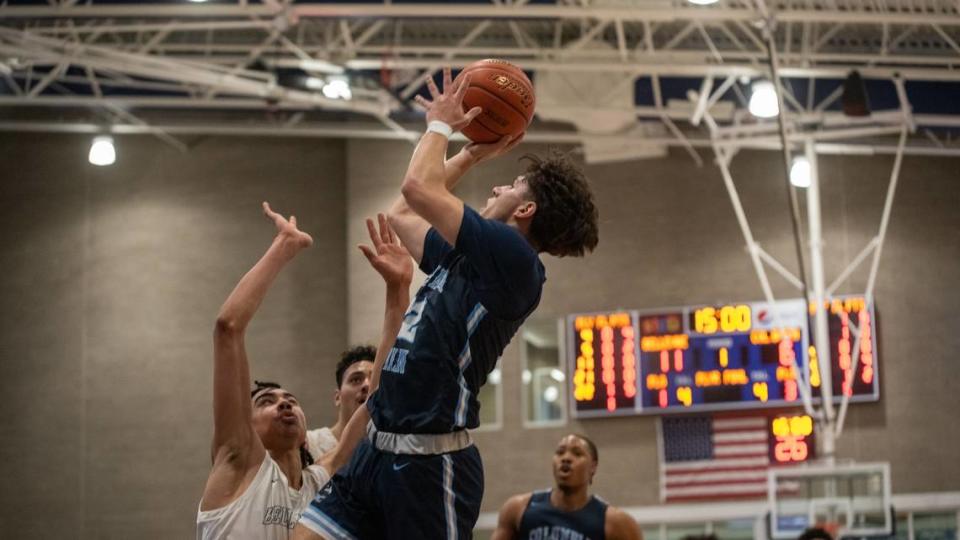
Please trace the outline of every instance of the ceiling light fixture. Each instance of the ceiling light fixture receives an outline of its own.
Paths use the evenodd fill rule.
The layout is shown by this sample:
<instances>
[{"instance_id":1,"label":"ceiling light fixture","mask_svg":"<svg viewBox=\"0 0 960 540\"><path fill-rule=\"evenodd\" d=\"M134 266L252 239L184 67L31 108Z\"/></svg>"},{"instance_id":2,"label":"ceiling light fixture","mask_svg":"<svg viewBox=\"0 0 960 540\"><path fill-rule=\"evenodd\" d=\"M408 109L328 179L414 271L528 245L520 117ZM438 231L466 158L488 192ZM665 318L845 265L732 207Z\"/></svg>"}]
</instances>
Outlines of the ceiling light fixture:
<instances>
[{"instance_id":1,"label":"ceiling light fixture","mask_svg":"<svg viewBox=\"0 0 960 540\"><path fill-rule=\"evenodd\" d=\"M109 136L95 136L89 151L88 159L91 164L99 166L105 166L112 165L116 159L116 151L113 142L113 138Z\"/></svg>"},{"instance_id":2,"label":"ceiling light fixture","mask_svg":"<svg viewBox=\"0 0 960 540\"><path fill-rule=\"evenodd\" d=\"M751 114L759 118L771 118L779 115L779 110L777 96L775 88L772 82L765 80L758 80L753 83L751 87L751 94L748 106L748 109Z\"/></svg>"},{"instance_id":3,"label":"ceiling light fixture","mask_svg":"<svg viewBox=\"0 0 960 540\"><path fill-rule=\"evenodd\" d=\"M793 161L790 171L790 180L791 184L799 188L808 188L811 184L811 166L809 160L803 156L798 156Z\"/></svg>"},{"instance_id":4,"label":"ceiling light fixture","mask_svg":"<svg viewBox=\"0 0 960 540\"><path fill-rule=\"evenodd\" d=\"M352 97L352 92L349 84L345 78L335 77L330 77L321 90L324 96L331 99L337 99L350 100Z\"/></svg>"}]
</instances>

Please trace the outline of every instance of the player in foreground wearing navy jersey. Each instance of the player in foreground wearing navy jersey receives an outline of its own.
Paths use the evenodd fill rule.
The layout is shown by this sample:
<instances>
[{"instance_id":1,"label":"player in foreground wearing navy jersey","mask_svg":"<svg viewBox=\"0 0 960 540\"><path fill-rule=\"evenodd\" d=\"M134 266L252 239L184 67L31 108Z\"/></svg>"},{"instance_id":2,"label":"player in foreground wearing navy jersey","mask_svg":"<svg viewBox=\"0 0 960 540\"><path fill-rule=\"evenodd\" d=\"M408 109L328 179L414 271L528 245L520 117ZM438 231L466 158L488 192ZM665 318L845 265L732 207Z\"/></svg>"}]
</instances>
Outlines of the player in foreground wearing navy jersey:
<instances>
[{"instance_id":1,"label":"player in foreground wearing navy jersey","mask_svg":"<svg viewBox=\"0 0 960 540\"><path fill-rule=\"evenodd\" d=\"M400 197L389 212L390 224L428 277L415 296L384 367L380 388L367 402L372 421L368 426L368 439L359 445L349 465L334 477L305 511L297 538L349 538L446 539L469 538L479 513L483 490L483 467L467 430L479 426L477 393L510 339L539 302L546 273L537 253L580 256L597 245L597 212L587 183L581 172L560 157L533 158L528 170L509 185L497 187L480 214L450 193L462 175L479 162L508 152L519 140L506 137L491 145L469 144L455 156L446 160L449 132L464 128L480 111L477 107L464 114L461 103L470 76L454 86L448 69L444 70L444 93L428 78L432 101L420 100L427 110L428 129L415 150L404 179Z\"/></svg>"},{"instance_id":2,"label":"player in foreground wearing navy jersey","mask_svg":"<svg viewBox=\"0 0 960 540\"><path fill-rule=\"evenodd\" d=\"M510 498L501 509L492 540L549 540L557 538L572 540L641 540L641 534L637 523L627 514L588 492L598 465L598 454L595 444L583 435L570 434L560 440L553 457L553 472L555 487L551 489L518 495Z\"/></svg>"}]
</instances>

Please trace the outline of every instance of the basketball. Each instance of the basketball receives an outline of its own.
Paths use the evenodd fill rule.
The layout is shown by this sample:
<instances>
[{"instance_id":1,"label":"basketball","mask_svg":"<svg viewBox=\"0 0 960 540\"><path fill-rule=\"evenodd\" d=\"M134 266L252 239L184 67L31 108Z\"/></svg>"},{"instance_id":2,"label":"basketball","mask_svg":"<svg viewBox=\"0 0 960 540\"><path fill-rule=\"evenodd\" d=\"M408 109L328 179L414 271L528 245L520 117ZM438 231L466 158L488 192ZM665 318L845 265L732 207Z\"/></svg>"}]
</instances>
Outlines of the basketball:
<instances>
[{"instance_id":1,"label":"basketball","mask_svg":"<svg viewBox=\"0 0 960 540\"><path fill-rule=\"evenodd\" d=\"M482 113L462 130L463 134L472 141L479 143L489 143L497 141L504 135L519 135L523 133L532 120L535 107L535 98L532 83L523 71L516 66L506 61L497 59L485 59L469 65L457 76L458 80L468 74L472 76L463 100L464 112L476 106L482 107Z\"/></svg>"}]
</instances>

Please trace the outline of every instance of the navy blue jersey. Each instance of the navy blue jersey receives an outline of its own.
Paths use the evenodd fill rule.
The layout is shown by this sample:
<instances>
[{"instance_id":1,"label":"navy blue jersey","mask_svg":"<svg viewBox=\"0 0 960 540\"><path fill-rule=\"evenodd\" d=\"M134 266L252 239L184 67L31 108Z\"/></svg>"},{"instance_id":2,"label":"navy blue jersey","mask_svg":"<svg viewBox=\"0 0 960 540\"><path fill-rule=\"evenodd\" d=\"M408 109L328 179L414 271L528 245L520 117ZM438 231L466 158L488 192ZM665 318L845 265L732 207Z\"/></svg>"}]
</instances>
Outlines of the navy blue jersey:
<instances>
[{"instance_id":1,"label":"navy blue jersey","mask_svg":"<svg viewBox=\"0 0 960 540\"><path fill-rule=\"evenodd\" d=\"M518 231L500 222L485 219L466 205L455 248L446 242L436 230L431 228L426 235L420 267L429 276L412 301L396 341L385 362L379 388L367 403L377 430L396 433L445 433L479 426L478 392L506 346L525 319L538 305L546 272L536 252Z\"/></svg>"},{"instance_id":2,"label":"navy blue jersey","mask_svg":"<svg viewBox=\"0 0 960 540\"><path fill-rule=\"evenodd\" d=\"M521 519L517 537L523 540L551 540L555 539L574 540L603 540L605 536L605 513L608 505L596 496L592 496L584 507L574 512L568 512L555 508L550 501L550 489L533 493Z\"/></svg>"}]
</instances>

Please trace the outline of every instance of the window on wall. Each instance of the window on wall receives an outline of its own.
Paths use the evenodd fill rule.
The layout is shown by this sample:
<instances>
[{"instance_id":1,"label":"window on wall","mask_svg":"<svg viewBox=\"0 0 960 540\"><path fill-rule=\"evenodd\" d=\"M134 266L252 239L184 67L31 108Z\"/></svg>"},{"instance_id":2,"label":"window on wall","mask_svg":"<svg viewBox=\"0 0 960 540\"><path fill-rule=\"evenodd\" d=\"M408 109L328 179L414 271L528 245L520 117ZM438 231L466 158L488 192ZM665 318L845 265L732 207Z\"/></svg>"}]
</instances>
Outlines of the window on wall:
<instances>
[{"instance_id":1,"label":"window on wall","mask_svg":"<svg viewBox=\"0 0 960 540\"><path fill-rule=\"evenodd\" d=\"M486 383L482 386L479 392L478 399L480 403L480 425L477 431L484 431L497 430L502 427L502 399L501 368L499 360L496 368L489 373Z\"/></svg>"},{"instance_id":2,"label":"window on wall","mask_svg":"<svg viewBox=\"0 0 960 540\"><path fill-rule=\"evenodd\" d=\"M950 512L939 512L933 513L915 512L912 517L912 526L913 534L911 538L929 540L951 539L958 538L958 515L960 511L954 511Z\"/></svg>"},{"instance_id":3,"label":"window on wall","mask_svg":"<svg viewBox=\"0 0 960 540\"><path fill-rule=\"evenodd\" d=\"M562 358L563 352L562 321L554 318L532 319L525 323L522 332L523 345L522 349L523 371L522 369L524 420L525 427L551 426L561 425L566 422L566 380Z\"/></svg>"}]
</instances>

